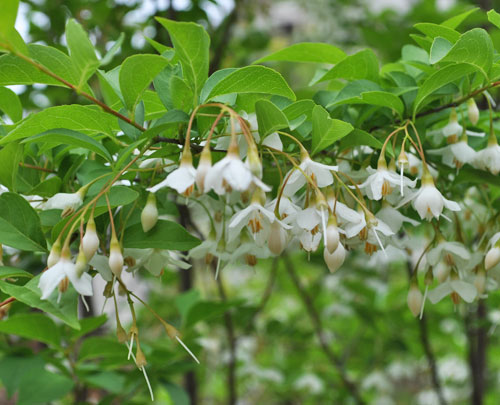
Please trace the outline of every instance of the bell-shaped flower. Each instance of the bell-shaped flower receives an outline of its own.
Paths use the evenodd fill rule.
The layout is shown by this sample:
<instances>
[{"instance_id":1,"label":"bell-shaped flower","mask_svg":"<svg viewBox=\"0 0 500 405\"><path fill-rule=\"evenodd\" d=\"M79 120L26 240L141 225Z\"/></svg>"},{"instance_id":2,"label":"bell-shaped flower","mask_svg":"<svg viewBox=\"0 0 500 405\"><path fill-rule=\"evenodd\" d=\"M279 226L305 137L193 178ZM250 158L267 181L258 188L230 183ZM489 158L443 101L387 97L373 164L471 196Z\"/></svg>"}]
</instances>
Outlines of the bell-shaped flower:
<instances>
[{"instance_id":1,"label":"bell-shaped flower","mask_svg":"<svg viewBox=\"0 0 500 405\"><path fill-rule=\"evenodd\" d=\"M287 245L288 237L288 233L286 229L282 226L280 222L275 221L271 223L268 238L268 247L271 252L276 255L280 255L285 249Z\"/></svg>"},{"instance_id":2,"label":"bell-shaped flower","mask_svg":"<svg viewBox=\"0 0 500 405\"><path fill-rule=\"evenodd\" d=\"M413 219L403 215L400 211L394 208L387 203L383 203L382 208L377 212L376 217L381 220L389 226L391 230L395 233L399 232L405 222L415 226L419 225L419 222L414 220Z\"/></svg>"},{"instance_id":3,"label":"bell-shaped flower","mask_svg":"<svg viewBox=\"0 0 500 405\"><path fill-rule=\"evenodd\" d=\"M319 188L327 187L333 183L333 176L330 171L337 171L339 166L332 166L313 161L307 153L303 151L300 166L299 164L300 170L296 168L292 169L285 178L289 178L284 189L284 194L288 196L292 196L301 188L305 185L307 180L304 174L308 176Z\"/></svg>"},{"instance_id":4,"label":"bell-shaped flower","mask_svg":"<svg viewBox=\"0 0 500 405\"><path fill-rule=\"evenodd\" d=\"M432 177L427 169L424 169L424 174L422 180L422 184L419 190L408 197L402 200L396 208L400 207L411 201L414 208L422 219L426 219L430 221L433 218L439 218L442 214L443 210L445 207L453 211L460 211L460 207L456 202L448 200L444 197L435 186Z\"/></svg>"},{"instance_id":5,"label":"bell-shaped flower","mask_svg":"<svg viewBox=\"0 0 500 405\"><path fill-rule=\"evenodd\" d=\"M452 108L450 115L448 124L442 128L442 134L445 136L448 143L453 143L457 141L458 137L462 134L463 128L458 122L457 114L455 108Z\"/></svg>"},{"instance_id":6,"label":"bell-shaped flower","mask_svg":"<svg viewBox=\"0 0 500 405\"><path fill-rule=\"evenodd\" d=\"M42 206L42 210L57 209L63 210L62 211L61 217L66 217L72 214L77 208L81 206L83 202L83 198L85 197L88 187L89 186L83 186L75 193L58 193L53 196L46 201Z\"/></svg>"},{"instance_id":7,"label":"bell-shaped flower","mask_svg":"<svg viewBox=\"0 0 500 405\"><path fill-rule=\"evenodd\" d=\"M152 275L157 276L161 275L163 270L167 267L177 267L181 269L187 269L191 267L190 264L176 257L174 253L168 250L152 248L144 249L137 249L129 248L124 250L125 263L130 262L130 258L134 259L129 267L127 267L127 271L134 272L142 267L149 271Z\"/></svg>"},{"instance_id":8,"label":"bell-shaped flower","mask_svg":"<svg viewBox=\"0 0 500 405\"><path fill-rule=\"evenodd\" d=\"M205 146L202 151L200 157L195 177L196 185L201 194L205 192L205 179L207 174L210 170L212 166L211 158L211 154L209 146Z\"/></svg>"},{"instance_id":9,"label":"bell-shaped flower","mask_svg":"<svg viewBox=\"0 0 500 405\"><path fill-rule=\"evenodd\" d=\"M299 235L299 240L303 249L309 252L317 250L322 237L321 228L321 216L315 206L310 206L297 214L296 219L297 230Z\"/></svg>"},{"instance_id":10,"label":"bell-shaped flower","mask_svg":"<svg viewBox=\"0 0 500 405\"><path fill-rule=\"evenodd\" d=\"M327 247L325 247L323 254L325 262L330 272L332 273L339 269L344 262L346 254L346 251L342 243L338 243L336 249L332 252L329 251Z\"/></svg>"},{"instance_id":11,"label":"bell-shaped flower","mask_svg":"<svg viewBox=\"0 0 500 405\"><path fill-rule=\"evenodd\" d=\"M453 272L449 280L443 282L438 286L429 292L428 295L429 300L434 304L440 301L446 296L450 295L454 303L458 304L460 296L465 302L470 303L474 301L477 295L476 287L472 284L465 281L460 280L455 272Z\"/></svg>"},{"instance_id":12,"label":"bell-shaped flower","mask_svg":"<svg viewBox=\"0 0 500 405\"><path fill-rule=\"evenodd\" d=\"M427 262L432 266L436 266L443 259L447 265L452 267L458 265L460 268L467 260L468 262L471 258L470 252L466 249L464 245L460 243L455 241L450 242L443 240L439 241L437 245L433 248L429 250L426 256Z\"/></svg>"},{"instance_id":13,"label":"bell-shaped flower","mask_svg":"<svg viewBox=\"0 0 500 405\"><path fill-rule=\"evenodd\" d=\"M401 195L403 192L403 188L408 187L412 188L415 187L416 181L403 176L399 175L393 171L388 170L385 158L381 156L379 160L377 170L373 170L370 166L367 170L372 174L361 184L358 187L365 190L367 197L373 200L379 200L383 197L386 197L392 194L395 188L399 188Z\"/></svg>"},{"instance_id":14,"label":"bell-shaped flower","mask_svg":"<svg viewBox=\"0 0 500 405\"><path fill-rule=\"evenodd\" d=\"M460 140L459 142L453 143L442 148L427 151L429 154L440 155L443 163L450 167L461 168L464 164L473 162L476 158L477 152L472 148L468 144L466 140Z\"/></svg>"},{"instance_id":15,"label":"bell-shaped flower","mask_svg":"<svg viewBox=\"0 0 500 405\"><path fill-rule=\"evenodd\" d=\"M145 233L152 229L156 224L158 220L158 210L156 204L156 198L154 193L149 193L146 204L144 208L141 213L141 223L143 230Z\"/></svg>"},{"instance_id":16,"label":"bell-shaped flower","mask_svg":"<svg viewBox=\"0 0 500 405\"><path fill-rule=\"evenodd\" d=\"M71 260L69 247L64 247L60 258L55 265L51 266L41 275L38 286L42 292L41 299L47 299L58 285L66 279L68 279L79 294L89 296L93 295L92 286L92 278L88 273L78 274L76 266Z\"/></svg>"},{"instance_id":17,"label":"bell-shaped flower","mask_svg":"<svg viewBox=\"0 0 500 405\"><path fill-rule=\"evenodd\" d=\"M474 167L484 170L489 170L492 174L496 175L500 173L500 147L497 142L496 138L493 133L490 137L487 147L477 152L476 157L472 163Z\"/></svg>"},{"instance_id":18,"label":"bell-shaped flower","mask_svg":"<svg viewBox=\"0 0 500 405\"><path fill-rule=\"evenodd\" d=\"M191 194L194 189L196 171L192 164L192 159L190 151L189 152L186 148L183 153L179 167L171 172L164 180L154 186L149 188L148 191L155 193L162 188L169 187L175 189L178 193L187 197Z\"/></svg>"}]
</instances>

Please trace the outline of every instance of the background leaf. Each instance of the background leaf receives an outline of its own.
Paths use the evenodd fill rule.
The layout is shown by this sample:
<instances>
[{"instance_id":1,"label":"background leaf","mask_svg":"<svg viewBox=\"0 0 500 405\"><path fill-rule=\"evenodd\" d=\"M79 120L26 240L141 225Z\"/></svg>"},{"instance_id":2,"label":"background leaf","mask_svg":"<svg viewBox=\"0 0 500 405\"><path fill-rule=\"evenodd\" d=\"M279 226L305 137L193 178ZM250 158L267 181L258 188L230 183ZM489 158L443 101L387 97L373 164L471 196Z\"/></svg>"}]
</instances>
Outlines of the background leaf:
<instances>
[{"instance_id":1,"label":"background leaf","mask_svg":"<svg viewBox=\"0 0 500 405\"><path fill-rule=\"evenodd\" d=\"M349 134L353 129L351 124L335 119L330 118L328 113L322 106L315 106L312 114L313 124L313 131L311 155L312 155L323 150L338 140Z\"/></svg>"},{"instance_id":2,"label":"background leaf","mask_svg":"<svg viewBox=\"0 0 500 405\"><path fill-rule=\"evenodd\" d=\"M346 57L345 52L338 48L332 45L324 43L319 43L306 42L294 44L257 60L254 64L270 61L306 62L323 63L333 64L337 63Z\"/></svg>"},{"instance_id":3,"label":"background leaf","mask_svg":"<svg viewBox=\"0 0 500 405\"><path fill-rule=\"evenodd\" d=\"M17 335L25 338L39 341L58 347L60 346L60 335L56 325L51 319L44 315L39 313L26 313L24 314L17 314L8 318L0 322L0 332Z\"/></svg>"}]
</instances>

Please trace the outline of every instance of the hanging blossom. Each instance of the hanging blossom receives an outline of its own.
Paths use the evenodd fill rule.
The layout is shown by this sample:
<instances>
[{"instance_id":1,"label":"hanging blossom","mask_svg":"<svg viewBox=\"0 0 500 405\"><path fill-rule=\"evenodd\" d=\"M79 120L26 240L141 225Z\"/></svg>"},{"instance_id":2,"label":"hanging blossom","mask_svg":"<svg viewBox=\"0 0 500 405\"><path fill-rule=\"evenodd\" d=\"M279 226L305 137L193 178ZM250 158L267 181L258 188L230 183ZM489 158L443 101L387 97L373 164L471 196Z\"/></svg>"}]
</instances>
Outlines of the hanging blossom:
<instances>
[{"instance_id":1,"label":"hanging blossom","mask_svg":"<svg viewBox=\"0 0 500 405\"><path fill-rule=\"evenodd\" d=\"M184 148L183 151L179 167L171 172L164 180L152 187L148 188L151 193L155 193L162 188L169 187L175 189L178 193L187 197L193 192L196 174L196 170L193 166L191 153L188 148Z\"/></svg>"},{"instance_id":2,"label":"hanging blossom","mask_svg":"<svg viewBox=\"0 0 500 405\"><path fill-rule=\"evenodd\" d=\"M58 209L62 210L61 216L66 217L72 214L78 208L82 205L83 201L88 189L88 185L80 188L77 192L73 193L58 193L53 196L40 206L43 210Z\"/></svg>"},{"instance_id":3,"label":"hanging blossom","mask_svg":"<svg viewBox=\"0 0 500 405\"><path fill-rule=\"evenodd\" d=\"M477 295L477 288L472 284L462 280L461 281L455 271L451 275L449 280L443 282L438 286L429 292L428 295L429 300L434 304L440 301L446 296L450 295L455 305L459 303L460 296L465 302L470 303L474 301Z\"/></svg>"},{"instance_id":4,"label":"hanging blossom","mask_svg":"<svg viewBox=\"0 0 500 405\"><path fill-rule=\"evenodd\" d=\"M472 163L474 167L484 170L489 170L492 174L496 175L500 173L500 147L498 144L497 138L492 129L489 136L488 143L487 147L477 153L475 158Z\"/></svg>"}]
</instances>

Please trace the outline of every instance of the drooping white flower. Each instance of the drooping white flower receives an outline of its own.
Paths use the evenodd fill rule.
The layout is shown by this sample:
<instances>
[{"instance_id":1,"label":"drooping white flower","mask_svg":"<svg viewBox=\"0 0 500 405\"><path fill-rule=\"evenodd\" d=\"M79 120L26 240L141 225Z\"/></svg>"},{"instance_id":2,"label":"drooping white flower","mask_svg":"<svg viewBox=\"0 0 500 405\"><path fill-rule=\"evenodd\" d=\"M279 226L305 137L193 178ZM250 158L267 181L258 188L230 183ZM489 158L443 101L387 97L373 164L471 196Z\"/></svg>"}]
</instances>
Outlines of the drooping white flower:
<instances>
[{"instance_id":1,"label":"drooping white flower","mask_svg":"<svg viewBox=\"0 0 500 405\"><path fill-rule=\"evenodd\" d=\"M179 167L171 172L163 181L148 189L152 194L163 188L168 187L175 189L180 195L189 196L194 189L196 171L192 164L192 160L190 152L184 152Z\"/></svg>"},{"instance_id":2,"label":"drooping white flower","mask_svg":"<svg viewBox=\"0 0 500 405\"><path fill-rule=\"evenodd\" d=\"M419 190L403 200L396 208L398 208L411 201L413 206L418 213L421 219L431 220L433 218L439 218L442 214L443 210L445 207L453 211L460 211L460 207L456 202L448 200L444 197L435 186L432 177L428 171L424 169L424 174L422 180L422 185Z\"/></svg>"},{"instance_id":3,"label":"drooping white flower","mask_svg":"<svg viewBox=\"0 0 500 405\"><path fill-rule=\"evenodd\" d=\"M125 262L129 262L128 258L134 258L135 263L127 267L127 271L132 272L142 267L149 271L152 275L157 276L161 275L162 272L165 267L173 266L182 269L187 269L191 267L191 265L185 261L184 261L179 258L175 257L174 253L168 250L151 248L145 249L138 249L128 248L124 250Z\"/></svg>"},{"instance_id":4,"label":"drooping white flower","mask_svg":"<svg viewBox=\"0 0 500 405\"><path fill-rule=\"evenodd\" d=\"M452 108L448 124L441 130L443 134L446 138L449 143L455 142L462 133L463 127L458 123L458 119L457 114L455 108Z\"/></svg>"},{"instance_id":5,"label":"drooping white flower","mask_svg":"<svg viewBox=\"0 0 500 405\"><path fill-rule=\"evenodd\" d=\"M268 247L271 252L276 255L280 255L286 247L288 238L288 232L277 220L271 223L269 232L268 241Z\"/></svg>"},{"instance_id":6,"label":"drooping white flower","mask_svg":"<svg viewBox=\"0 0 500 405\"><path fill-rule=\"evenodd\" d=\"M87 273L83 273L80 277L77 273L76 265L71 260L69 249L70 248L64 247L60 258L55 265L52 266L41 275L38 286L42 292L41 299L47 299L58 285L66 278L69 280L79 294L89 296L93 295L92 286L92 277Z\"/></svg>"},{"instance_id":7,"label":"drooping white flower","mask_svg":"<svg viewBox=\"0 0 500 405\"><path fill-rule=\"evenodd\" d=\"M339 166L332 166L313 161L308 155L304 155L299 166L300 170L295 168L285 176L289 177L284 189L284 194L287 196L293 196L299 189L305 185L307 180L303 173L304 173L313 181L314 181L319 188L327 187L333 183L333 177L330 171L337 171Z\"/></svg>"},{"instance_id":8,"label":"drooping white flower","mask_svg":"<svg viewBox=\"0 0 500 405\"><path fill-rule=\"evenodd\" d=\"M496 175L500 173L500 148L495 138L495 142L489 142L488 146L476 153L476 158L472 161L474 167L484 170L489 170L492 174Z\"/></svg>"},{"instance_id":9,"label":"drooping white flower","mask_svg":"<svg viewBox=\"0 0 500 405\"><path fill-rule=\"evenodd\" d=\"M209 147L204 147L201 154L196 172L195 181L196 181L196 185L201 194L205 192L205 179L207 174L210 170L212 166L211 159L211 153Z\"/></svg>"},{"instance_id":10,"label":"drooping white flower","mask_svg":"<svg viewBox=\"0 0 500 405\"><path fill-rule=\"evenodd\" d=\"M448 266L454 266L458 264L462 264L471 259L470 252L466 249L464 245L458 242L454 241L449 242L442 240L437 245L437 246L428 251L426 258L428 263L433 266L436 266L443 258Z\"/></svg>"},{"instance_id":11,"label":"drooping white flower","mask_svg":"<svg viewBox=\"0 0 500 405\"><path fill-rule=\"evenodd\" d=\"M332 253L325 247L323 254L325 262L331 273L335 272L343 263L345 259L346 252L344 247L342 243L338 243L336 249Z\"/></svg>"},{"instance_id":12,"label":"drooping white flower","mask_svg":"<svg viewBox=\"0 0 500 405\"><path fill-rule=\"evenodd\" d=\"M360 189L364 189L368 198L378 201L383 197L386 197L393 193L395 188L399 188L402 195L404 187L414 188L416 181L400 175L392 171L388 170L384 160L383 164L379 164L379 167L375 170L369 166L367 169L371 174L363 183L358 186Z\"/></svg>"},{"instance_id":13,"label":"drooping white flower","mask_svg":"<svg viewBox=\"0 0 500 405\"><path fill-rule=\"evenodd\" d=\"M461 141L448 145L442 148L427 151L429 154L438 155L442 156L442 162L448 166L452 167L461 168L464 164L473 162L476 158L477 152L472 148L468 144L466 140L461 140Z\"/></svg>"},{"instance_id":14,"label":"drooping white flower","mask_svg":"<svg viewBox=\"0 0 500 405\"><path fill-rule=\"evenodd\" d=\"M456 274L457 273L453 273L449 280L443 282L438 286L432 290L428 294L429 300L434 304L440 301L445 297L451 294L452 299L455 304L459 303L458 297L461 297L465 302L469 303L473 302L477 295L477 291L475 286L473 284L460 280Z\"/></svg>"},{"instance_id":15,"label":"drooping white flower","mask_svg":"<svg viewBox=\"0 0 500 405\"><path fill-rule=\"evenodd\" d=\"M381 209L376 213L376 217L386 223L394 233L398 232L401 229L404 222L408 223L416 227L420 223L408 217L403 215L400 211L387 204L388 205L383 205Z\"/></svg>"},{"instance_id":16,"label":"drooping white flower","mask_svg":"<svg viewBox=\"0 0 500 405\"><path fill-rule=\"evenodd\" d=\"M110 244L110 250L108 262L111 270L114 275L118 277L120 276L123 269L124 260L120 245L117 238L115 234L113 233Z\"/></svg>"},{"instance_id":17,"label":"drooping white flower","mask_svg":"<svg viewBox=\"0 0 500 405\"><path fill-rule=\"evenodd\" d=\"M53 196L46 201L42 206L42 210L57 209L63 210L62 211L61 217L66 217L72 214L76 209L82 205L88 187L84 186L79 189L76 193L58 193Z\"/></svg>"}]
</instances>

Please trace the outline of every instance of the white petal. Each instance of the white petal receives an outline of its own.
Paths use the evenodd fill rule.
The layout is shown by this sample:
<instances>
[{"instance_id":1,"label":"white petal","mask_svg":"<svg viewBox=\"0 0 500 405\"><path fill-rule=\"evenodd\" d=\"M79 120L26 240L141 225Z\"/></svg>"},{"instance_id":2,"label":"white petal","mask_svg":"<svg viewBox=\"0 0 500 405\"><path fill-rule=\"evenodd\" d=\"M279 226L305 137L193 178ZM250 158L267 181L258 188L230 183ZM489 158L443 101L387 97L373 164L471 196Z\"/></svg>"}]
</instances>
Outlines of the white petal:
<instances>
[{"instance_id":1,"label":"white petal","mask_svg":"<svg viewBox=\"0 0 500 405\"><path fill-rule=\"evenodd\" d=\"M61 260L52 267L42 273L40 277L38 286L42 292L41 299L47 299L58 285L66 276L63 264Z\"/></svg>"},{"instance_id":2,"label":"white petal","mask_svg":"<svg viewBox=\"0 0 500 405\"><path fill-rule=\"evenodd\" d=\"M444 282L429 292L428 295L429 300L434 304L435 304L440 301L445 297L450 294L453 290L450 284L450 282Z\"/></svg>"},{"instance_id":3,"label":"white petal","mask_svg":"<svg viewBox=\"0 0 500 405\"><path fill-rule=\"evenodd\" d=\"M66 264L65 268L65 272L71 283L75 289L80 295L91 296L93 295L92 282L92 277L87 273L83 273L80 278L76 273L76 266L70 263L70 265Z\"/></svg>"},{"instance_id":4,"label":"white petal","mask_svg":"<svg viewBox=\"0 0 500 405\"><path fill-rule=\"evenodd\" d=\"M461 280L454 280L450 282L451 287L455 291L468 303L469 303L473 302L476 297L477 293L477 291L474 285L468 283Z\"/></svg>"},{"instance_id":5,"label":"white petal","mask_svg":"<svg viewBox=\"0 0 500 405\"><path fill-rule=\"evenodd\" d=\"M283 145L281 140L279 134L275 132L266 137L262 143L262 145L265 145L273 148L274 149L282 151L283 149Z\"/></svg>"},{"instance_id":6,"label":"white petal","mask_svg":"<svg viewBox=\"0 0 500 405\"><path fill-rule=\"evenodd\" d=\"M308 208L297 214L297 225L303 229L310 231L319 224L321 219L317 212L316 208Z\"/></svg>"}]
</instances>

